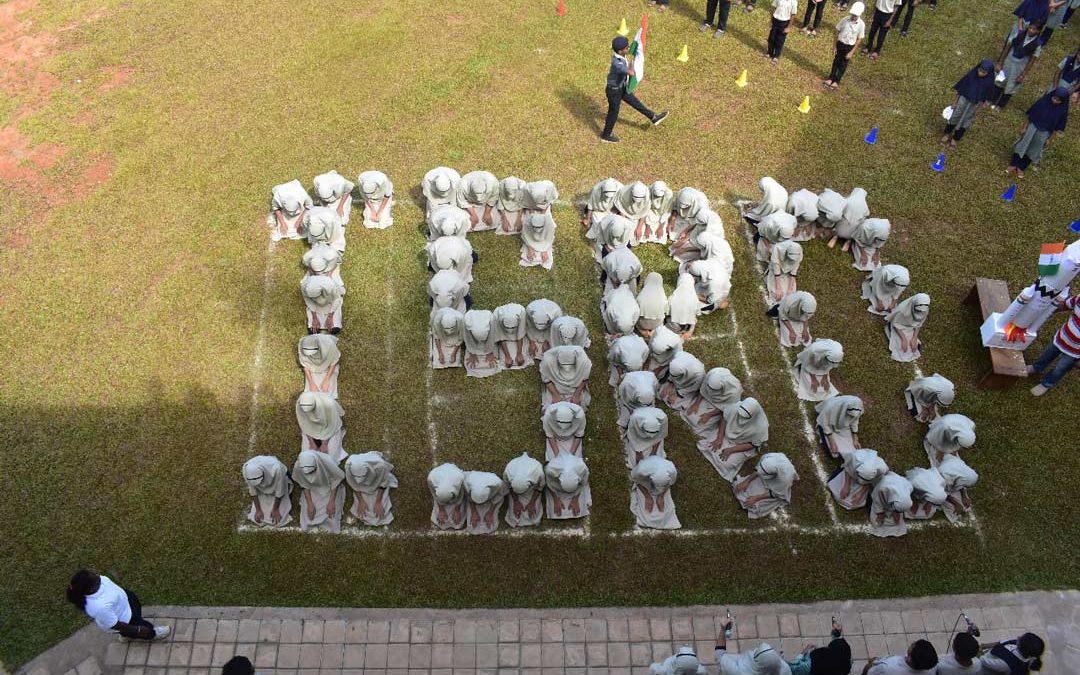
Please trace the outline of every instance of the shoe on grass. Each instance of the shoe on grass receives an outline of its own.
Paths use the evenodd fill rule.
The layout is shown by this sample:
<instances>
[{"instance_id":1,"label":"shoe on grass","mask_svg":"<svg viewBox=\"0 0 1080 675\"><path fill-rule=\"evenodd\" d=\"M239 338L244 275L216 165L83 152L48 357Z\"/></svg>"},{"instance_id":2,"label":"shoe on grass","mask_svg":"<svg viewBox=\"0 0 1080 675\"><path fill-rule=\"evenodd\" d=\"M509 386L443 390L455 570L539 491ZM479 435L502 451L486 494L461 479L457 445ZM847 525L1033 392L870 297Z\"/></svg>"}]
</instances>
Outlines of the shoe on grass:
<instances>
[{"instance_id":1,"label":"shoe on grass","mask_svg":"<svg viewBox=\"0 0 1080 675\"><path fill-rule=\"evenodd\" d=\"M702 32L706 32L710 30L711 29L711 25L707 22L703 22L700 27L699 30Z\"/></svg>"},{"instance_id":2,"label":"shoe on grass","mask_svg":"<svg viewBox=\"0 0 1080 675\"><path fill-rule=\"evenodd\" d=\"M725 34L725 30L723 29L717 29L713 36L715 38L719 38L724 36Z\"/></svg>"},{"instance_id":3,"label":"shoe on grass","mask_svg":"<svg viewBox=\"0 0 1080 675\"><path fill-rule=\"evenodd\" d=\"M657 114L652 118L651 122L653 126L659 125L668 115L668 111L664 111Z\"/></svg>"},{"instance_id":4,"label":"shoe on grass","mask_svg":"<svg viewBox=\"0 0 1080 675\"><path fill-rule=\"evenodd\" d=\"M606 136L601 136L601 141L607 143L616 143L621 142L619 138L613 134Z\"/></svg>"},{"instance_id":5,"label":"shoe on grass","mask_svg":"<svg viewBox=\"0 0 1080 675\"><path fill-rule=\"evenodd\" d=\"M1041 383L1031 388L1031 394L1036 397L1044 395L1050 388L1043 386Z\"/></svg>"}]
</instances>

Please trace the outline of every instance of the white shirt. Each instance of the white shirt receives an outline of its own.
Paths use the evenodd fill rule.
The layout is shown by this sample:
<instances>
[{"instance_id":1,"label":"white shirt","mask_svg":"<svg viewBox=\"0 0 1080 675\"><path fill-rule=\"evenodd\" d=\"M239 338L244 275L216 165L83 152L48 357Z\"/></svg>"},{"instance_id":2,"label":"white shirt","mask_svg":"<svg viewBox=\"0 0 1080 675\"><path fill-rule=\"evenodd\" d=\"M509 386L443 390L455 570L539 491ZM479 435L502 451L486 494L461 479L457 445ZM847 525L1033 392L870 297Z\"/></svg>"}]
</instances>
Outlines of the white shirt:
<instances>
[{"instance_id":1,"label":"white shirt","mask_svg":"<svg viewBox=\"0 0 1080 675\"><path fill-rule=\"evenodd\" d=\"M903 4L903 0L877 0L876 5L876 10L892 14L895 11L896 7Z\"/></svg>"},{"instance_id":2,"label":"white shirt","mask_svg":"<svg viewBox=\"0 0 1080 675\"><path fill-rule=\"evenodd\" d=\"M100 575L100 588L94 593L86 597L85 606L85 611L102 630L111 631L117 622L127 623L131 620L132 611L125 591L106 576Z\"/></svg>"},{"instance_id":3,"label":"white shirt","mask_svg":"<svg viewBox=\"0 0 1080 675\"><path fill-rule=\"evenodd\" d=\"M894 655L876 661L874 665L869 670L867 675L932 675L932 671L917 671L910 667L907 663L905 655Z\"/></svg>"},{"instance_id":4,"label":"white shirt","mask_svg":"<svg viewBox=\"0 0 1080 675\"><path fill-rule=\"evenodd\" d=\"M786 21L791 19L797 12L797 0L773 0L772 5L775 9L773 16L776 20Z\"/></svg>"},{"instance_id":5,"label":"white shirt","mask_svg":"<svg viewBox=\"0 0 1080 675\"><path fill-rule=\"evenodd\" d=\"M975 658L970 666L964 666L959 664L954 655L950 654L946 654L939 659L936 671L936 675L978 675L981 671L981 667L979 659Z\"/></svg>"},{"instance_id":6,"label":"white shirt","mask_svg":"<svg viewBox=\"0 0 1080 675\"><path fill-rule=\"evenodd\" d=\"M836 26L838 32L837 41L847 45L854 45L859 40L865 38L866 26L865 22L859 17L854 17L850 14L840 21Z\"/></svg>"}]
</instances>

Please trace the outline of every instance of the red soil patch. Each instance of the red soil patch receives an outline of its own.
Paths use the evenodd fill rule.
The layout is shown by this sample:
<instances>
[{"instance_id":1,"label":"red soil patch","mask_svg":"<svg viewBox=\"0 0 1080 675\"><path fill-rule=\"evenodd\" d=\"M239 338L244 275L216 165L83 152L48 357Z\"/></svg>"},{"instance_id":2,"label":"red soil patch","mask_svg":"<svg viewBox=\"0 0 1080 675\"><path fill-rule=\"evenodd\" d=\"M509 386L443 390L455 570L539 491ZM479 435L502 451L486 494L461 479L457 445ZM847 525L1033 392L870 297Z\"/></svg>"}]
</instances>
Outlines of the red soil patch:
<instances>
[{"instance_id":1,"label":"red soil patch","mask_svg":"<svg viewBox=\"0 0 1080 675\"><path fill-rule=\"evenodd\" d=\"M98 91L102 93L124 85L131 78L133 71L131 67L122 65L114 67L108 67L102 70L107 80L98 87Z\"/></svg>"},{"instance_id":2,"label":"red soil patch","mask_svg":"<svg viewBox=\"0 0 1080 675\"><path fill-rule=\"evenodd\" d=\"M101 155L85 169L80 179L76 180L71 187L72 196L76 198L82 198L90 194L93 190L107 182L113 175L115 164L112 158L106 155Z\"/></svg>"},{"instance_id":3,"label":"red soil patch","mask_svg":"<svg viewBox=\"0 0 1080 675\"><path fill-rule=\"evenodd\" d=\"M39 71L36 66L51 54L57 43L56 35L44 31L31 33L29 21L23 21L19 17L36 5L36 0L13 0L0 5L0 88L10 95L20 95L29 92L38 100L48 95L59 82L50 74Z\"/></svg>"}]
</instances>

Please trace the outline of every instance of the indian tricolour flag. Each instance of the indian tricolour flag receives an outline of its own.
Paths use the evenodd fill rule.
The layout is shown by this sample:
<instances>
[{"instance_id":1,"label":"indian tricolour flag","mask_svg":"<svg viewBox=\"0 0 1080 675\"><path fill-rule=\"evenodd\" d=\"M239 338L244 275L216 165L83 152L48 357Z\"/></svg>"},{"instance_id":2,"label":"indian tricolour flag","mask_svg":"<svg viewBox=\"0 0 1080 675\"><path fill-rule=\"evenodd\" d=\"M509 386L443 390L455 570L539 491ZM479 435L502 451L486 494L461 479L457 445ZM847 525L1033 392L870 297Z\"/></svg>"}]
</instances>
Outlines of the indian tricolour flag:
<instances>
[{"instance_id":1,"label":"indian tricolour flag","mask_svg":"<svg viewBox=\"0 0 1080 675\"><path fill-rule=\"evenodd\" d=\"M1065 247L1064 241L1059 243L1043 244L1041 248L1039 260L1038 273L1040 277L1051 277L1057 274L1062 260Z\"/></svg>"},{"instance_id":2,"label":"indian tricolour flag","mask_svg":"<svg viewBox=\"0 0 1080 675\"><path fill-rule=\"evenodd\" d=\"M633 93L644 76L645 50L646 44L647 24L648 26L647 14L643 14L640 26L629 48L629 53L632 59L633 64L634 76L630 77L627 87L628 93Z\"/></svg>"}]
</instances>

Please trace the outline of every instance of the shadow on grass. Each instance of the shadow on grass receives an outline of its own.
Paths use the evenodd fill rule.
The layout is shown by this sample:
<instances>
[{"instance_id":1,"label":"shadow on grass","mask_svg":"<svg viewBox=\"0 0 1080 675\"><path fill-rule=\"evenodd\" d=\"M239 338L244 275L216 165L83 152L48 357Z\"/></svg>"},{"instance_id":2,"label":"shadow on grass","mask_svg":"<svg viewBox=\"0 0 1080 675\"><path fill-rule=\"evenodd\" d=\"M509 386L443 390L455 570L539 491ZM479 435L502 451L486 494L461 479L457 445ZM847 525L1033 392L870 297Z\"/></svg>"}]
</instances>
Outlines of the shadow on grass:
<instances>
[{"instance_id":1,"label":"shadow on grass","mask_svg":"<svg viewBox=\"0 0 1080 675\"><path fill-rule=\"evenodd\" d=\"M798 34L794 27L797 22L794 18L792 22L793 28L785 45L780 60L789 60L796 65L820 78L828 77L829 72L820 65L811 61L792 48L791 34ZM733 28L729 22L727 30L727 34L732 36L764 57L767 46L765 38L760 40L743 30Z\"/></svg>"}]
</instances>

